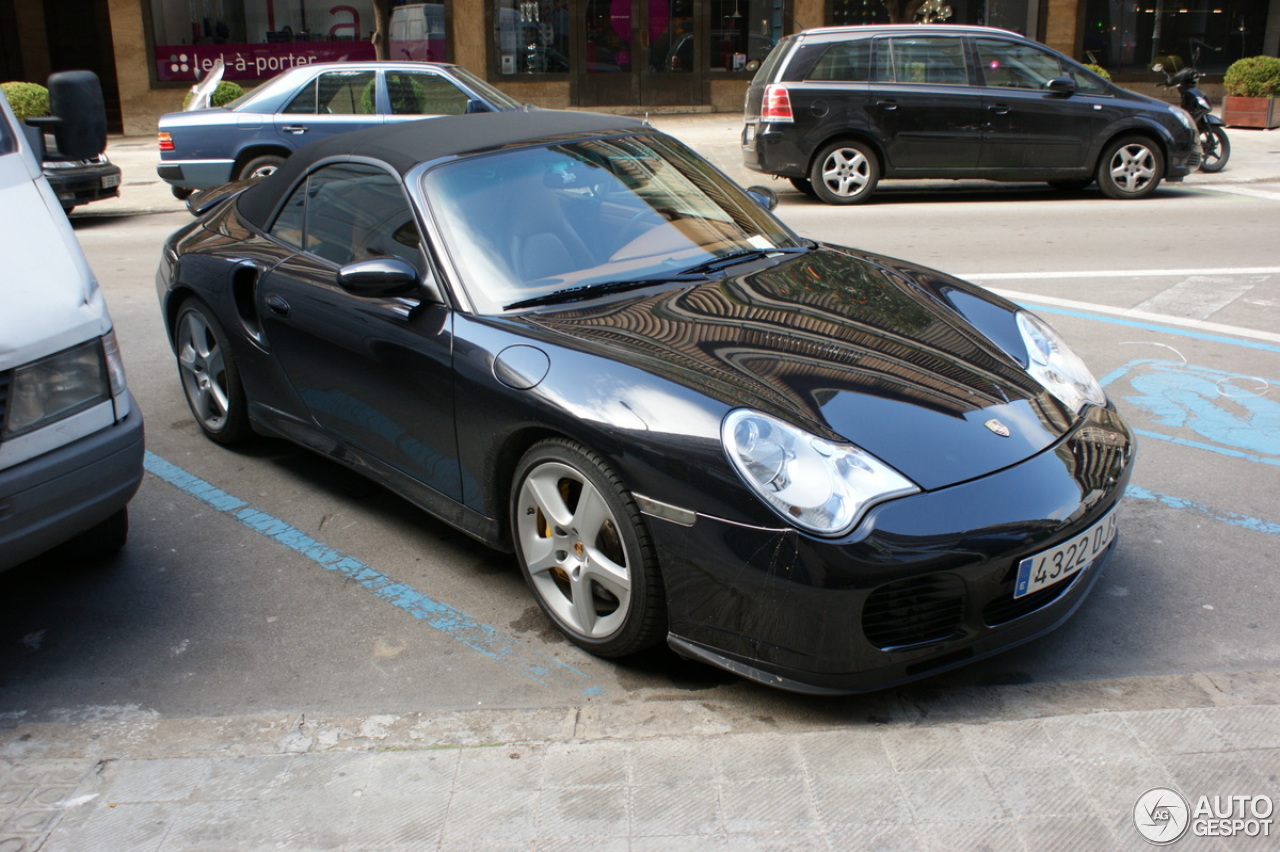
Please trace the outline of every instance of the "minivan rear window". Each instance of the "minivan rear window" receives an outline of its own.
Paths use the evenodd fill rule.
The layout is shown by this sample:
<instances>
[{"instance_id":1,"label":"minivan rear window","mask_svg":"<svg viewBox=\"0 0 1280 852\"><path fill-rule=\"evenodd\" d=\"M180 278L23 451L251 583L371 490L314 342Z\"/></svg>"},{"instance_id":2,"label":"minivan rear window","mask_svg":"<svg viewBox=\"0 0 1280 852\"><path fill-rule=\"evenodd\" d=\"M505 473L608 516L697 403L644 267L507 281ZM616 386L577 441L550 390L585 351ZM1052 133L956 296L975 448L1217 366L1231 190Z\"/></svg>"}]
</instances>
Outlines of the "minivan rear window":
<instances>
[{"instance_id":1,"label":"minivan rear window","mask_svg":"<svg viewBox=\"0 0 1280 852\"><path fill-rule=\"evenodd\" d=\"M806 78L816 81L865 82L870 80L870 71L871 39L859 39L851 41L833 44L824 52Z\"/></svg>"},{"instance_id":2,"label":"minivan rear window","mask_svg":"<svg viewBox=\"0 0 1280 852\"><path fill-rule=\"evenodd\" d=\"M783 57L788 53L795 40L791 35L780 40L767 54L753 78L753 82L762 85L770 82L775 68L781 63Z\"/></svg>"}]
</instances>

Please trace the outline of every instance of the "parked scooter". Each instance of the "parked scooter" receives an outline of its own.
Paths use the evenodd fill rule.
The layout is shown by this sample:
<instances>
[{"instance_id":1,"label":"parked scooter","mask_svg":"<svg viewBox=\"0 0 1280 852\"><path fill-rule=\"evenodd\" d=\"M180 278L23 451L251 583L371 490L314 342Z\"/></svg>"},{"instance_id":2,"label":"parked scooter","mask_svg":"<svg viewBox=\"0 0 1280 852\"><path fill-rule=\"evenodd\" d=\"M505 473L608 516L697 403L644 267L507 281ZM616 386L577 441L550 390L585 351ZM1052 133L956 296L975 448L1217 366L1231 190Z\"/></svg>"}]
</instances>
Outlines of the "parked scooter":
<instances>
[{"instance_id":1,"label":"parked scooter","mask_svg":"<svg viewBox=\"0 0 1280 852\"><path fill-rule=\"evenodd\" d=\"M1202 155L1199 171L1215 173L1224 169L1230 155L1230 144L1221 118L1212 114L1212 104L1198 87L1198 81L1203 75L1193 66L1198 60L1198 49L1193 56L1193 63L1171 75L1158 63L1152 66L1153 70L1164 73L1165 83L1157 84L1167 88L1177 87L1181 94L1181 107L1191 114L1197 126Z\"/></svg>"}]
</instances>

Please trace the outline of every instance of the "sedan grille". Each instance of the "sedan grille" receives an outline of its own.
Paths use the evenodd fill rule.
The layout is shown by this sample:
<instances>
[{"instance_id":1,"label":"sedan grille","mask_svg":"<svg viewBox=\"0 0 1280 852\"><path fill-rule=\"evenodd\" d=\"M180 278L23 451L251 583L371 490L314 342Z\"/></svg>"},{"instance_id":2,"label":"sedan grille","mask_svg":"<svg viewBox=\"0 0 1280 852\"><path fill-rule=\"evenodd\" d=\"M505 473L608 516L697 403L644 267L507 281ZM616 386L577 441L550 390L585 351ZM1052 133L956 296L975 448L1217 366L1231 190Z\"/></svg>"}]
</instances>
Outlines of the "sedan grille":
<instances>
[{"instance_id":1,"label":"sedan grille","mask_svg":"<svg viewBox=\"0 0 1280 852\"><path fill-rule=\"evenodd\" d=\"M944 640L959 634L965 606L964 584L957 575L937 574L890 583L874 591L864 605L862 622L864 634L870 643L883 650Z\"/></svg>"}]
</instances>

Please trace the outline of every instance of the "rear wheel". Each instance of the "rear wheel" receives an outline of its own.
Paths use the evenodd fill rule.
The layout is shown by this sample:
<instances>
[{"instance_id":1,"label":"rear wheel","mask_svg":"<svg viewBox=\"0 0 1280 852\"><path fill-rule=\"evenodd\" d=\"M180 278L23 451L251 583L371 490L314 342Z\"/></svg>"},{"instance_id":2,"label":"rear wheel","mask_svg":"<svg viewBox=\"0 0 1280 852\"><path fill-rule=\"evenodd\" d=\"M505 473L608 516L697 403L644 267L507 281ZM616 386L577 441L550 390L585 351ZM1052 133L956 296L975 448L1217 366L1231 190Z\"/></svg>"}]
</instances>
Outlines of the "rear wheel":
<instances>
[{"instance_id":1,"label":"rear wheel","mask_svg":"<svg viewBox=\"0 0 1280 852\"><path fill-rule=\"evenodd\" d=\"M1224 129L1216 125L1206 130L1200 131L1199 138L1202 154L1199 170L1208 173L1217 173L1224 168L1230 155L1231 148L1229 140Z\"/></svg>"},{"instance_id":2,"label":"rear wheel","mask_svg":"<svg viewBox=\"0 0 1280 852\"><path fill-rule=\"evenodd\" d=\"M281 156L272 154L255 157L244 164L237 176L237 180L241 180L266 177L276 172L286 159Z\"/></svg>"},{"instance_id":3,"label":"rear wheel","mask_svg":"<svg viewBox=\"0 0 1280 852\"><path fill-rule=\"evenodd\" d=\"M534 446L518 464L511 499L511 528L521 568L541 608L572 642L599 656L618 657L641 651L657 643L666 632L665 600L656 555L634 500L600 457L575 442L554 438Z\"/></svg>"},{"instance_id":4,"label":"rear wheel","mask_svg":"<svg viewBox=\"0 0 1280 852\"><path fill-rule=\"evenodd\" d=\"M179 200L186 200L194 191L193 189L175 186L171 188L172 195Z\"/></svg>"},{"instance_id":5,"label":"rear wheel","mask_svg":"<svg viewBox=\"0 0 1280 852\"><path fill-rule=\"evenodd\" d=\"M878 161L873 151L861 143L852 141L840 141L828 145L822 149L812 163L809 176L811 187L818 198L826 203L846 205L863 203L871 196L880 178Z\"/></svg>"},{"instance_id":6,"label":"rear wheel","mask_svg":"<svg viewBox=\"0 0 1280 852\"><path fill-rule=\"evenodd\" d=\"M251 434L246 400L236 365L227 348L228 336L211 311L200 301L191 297L181 305L175 326L174 345L181 382L189 406L199 426L208 437L218 443L228 445L242 441Z\"/></svg>"},{"instance_id":7,"label":"rear wheel","mask_svg":"<svg viewBox=\"0 0 1280 852\"><path fill-rule=\"evenodd\" d=\"M1096 177L1101 191L1112 199L1137 199L1147 197L1154 193L1163 177L1165 168L1163 155L1157 144L1144 136L1126 136L1113 141L1104 151L1098 165Z\"/></svg>"}]
</instances>

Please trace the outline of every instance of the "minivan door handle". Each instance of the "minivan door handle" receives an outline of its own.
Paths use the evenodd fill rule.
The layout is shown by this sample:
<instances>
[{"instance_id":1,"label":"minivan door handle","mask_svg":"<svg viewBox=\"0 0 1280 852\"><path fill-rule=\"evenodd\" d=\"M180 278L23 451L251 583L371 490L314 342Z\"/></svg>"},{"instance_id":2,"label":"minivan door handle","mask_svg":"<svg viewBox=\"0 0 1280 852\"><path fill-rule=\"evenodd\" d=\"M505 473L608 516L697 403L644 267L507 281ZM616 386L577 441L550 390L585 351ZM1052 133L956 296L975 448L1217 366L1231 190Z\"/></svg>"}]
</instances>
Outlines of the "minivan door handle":
<instances>
[{"instance_id":1,"label":"minivan door handle","mask_svg":"<svg viewBox=\"0 0 1280 852\"><path fill-rule=\"evenodd\" d=\"M1011 111L1010 107L1006 104L992 104L988 106L989 111L1001 116L1009 114Z\"/></svg>"},{"instance_id":2,"label":"minivan door handle","mask_svg":"<svg viewBox=\"0 0 1280 852\"><path fill-rule=\"evenodd\" d=\"M896 100L887 99L883 100L876 101L876 106L881 108L886 111L892 111L896 110L898 105Z\"/></svg>"}]
</instances>

